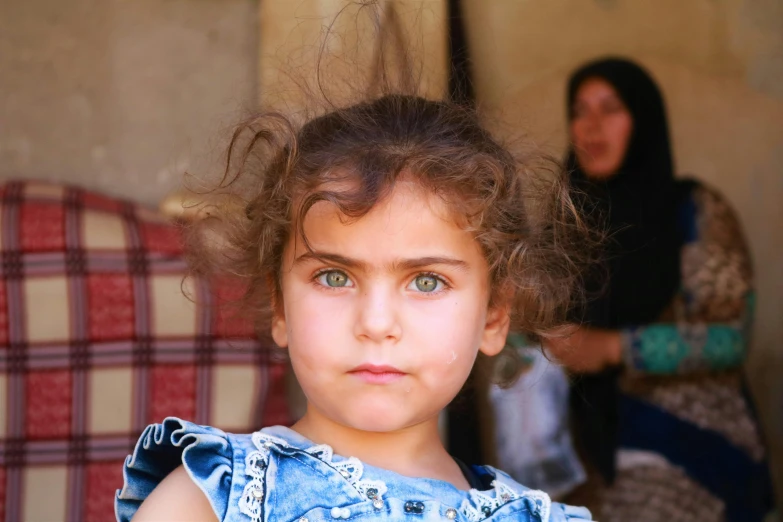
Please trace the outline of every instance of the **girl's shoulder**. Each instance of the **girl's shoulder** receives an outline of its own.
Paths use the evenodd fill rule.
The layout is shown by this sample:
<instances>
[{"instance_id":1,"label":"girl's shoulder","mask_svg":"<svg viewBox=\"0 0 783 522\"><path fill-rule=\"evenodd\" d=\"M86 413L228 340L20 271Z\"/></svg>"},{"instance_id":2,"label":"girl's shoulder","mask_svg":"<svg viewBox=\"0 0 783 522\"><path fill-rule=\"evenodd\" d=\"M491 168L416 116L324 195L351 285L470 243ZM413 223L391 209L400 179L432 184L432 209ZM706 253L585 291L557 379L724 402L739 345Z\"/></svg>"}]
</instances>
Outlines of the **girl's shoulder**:
<instances>
[{"instance_id":1,"label":"girl's shoulder","mask_svg":"<svg viewBox=\"0 0 783 522\"><path fill-rule=\"evenodd\" d=\"M252 448L251 435L240 435L230 434L216 428L200 425L171 417L158 424L152 424L143 431L132 454L126 458L123 471L124 486L115 495L115 513L118 521L130 521L155 488L180 467L203 493L218 520L225 520L236 468L235 462L238 456ZM177 489L178 485L170 480L166 482L169 488Z\"/></svg>"},{"instance_id":2,"label":"girl's shoulder","mask_svg":"<svg viewBox=\"0 0 783 522\"><path fill-rule=\"evenodd\" d=\"M133 522L149 522L163 520L187 520L191 522L215 522L216 518L209 500L197 483L192 480L185 467L181 466L173 471L160 482L132 515Z\"/></svg>"},{"instance_id":3,"label":"girl's shoulder","mask_svg":"<svg viewBox=\"0 0 783 522\"><path fill-rule=\"evenodd\" d=\"M115 505L118 521L129 521L159 484L163 483L159 491L178 491L175 478L189 478L204 495L216 519L222 521L305 520L309 522L353 519L384 522L394 520L456 520L464 522L494 521L543 522L573 522L591 520L588 510L552 503L545 493L525 488L503 472L487 466L481 468L490 478L486 488L461 491L442 481L404 477L390 471L366 465L357 459L335 455L329 446L314 444L290 429L278 426L264 429L253 434L237 435L169 417L162 423L149 426L142 434L132 455L127 458L124 469L124 487L117 493ZM181 505L197 488L190 487L177 502ZM166 500L164 507L172 505Z\"/></svg>"}]
</instances>

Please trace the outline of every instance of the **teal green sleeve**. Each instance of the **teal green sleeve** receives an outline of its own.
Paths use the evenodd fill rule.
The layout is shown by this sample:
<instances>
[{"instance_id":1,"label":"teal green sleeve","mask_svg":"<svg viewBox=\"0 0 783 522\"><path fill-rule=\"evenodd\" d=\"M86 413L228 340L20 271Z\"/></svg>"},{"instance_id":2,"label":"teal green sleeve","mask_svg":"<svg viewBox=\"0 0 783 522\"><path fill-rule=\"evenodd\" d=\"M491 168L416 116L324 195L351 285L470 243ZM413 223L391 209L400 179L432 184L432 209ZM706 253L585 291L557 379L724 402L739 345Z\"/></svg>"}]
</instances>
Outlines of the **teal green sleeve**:
<instances>
[{"instance_id":1,"label":"teal green sleeve","mask_svg":"<svg viewBox=\"0 0 783 522\"><path fill-rule=\"evenodd\" d=\"M748 352L748 331L752 314L752 293L748 296L745 317L735 322L727 323L658 323L636 328L627 329L622 332L625 363L633 370L640 373L663 375L698 373L731 369L742 365Z\"/></svg>"}]
</instances>

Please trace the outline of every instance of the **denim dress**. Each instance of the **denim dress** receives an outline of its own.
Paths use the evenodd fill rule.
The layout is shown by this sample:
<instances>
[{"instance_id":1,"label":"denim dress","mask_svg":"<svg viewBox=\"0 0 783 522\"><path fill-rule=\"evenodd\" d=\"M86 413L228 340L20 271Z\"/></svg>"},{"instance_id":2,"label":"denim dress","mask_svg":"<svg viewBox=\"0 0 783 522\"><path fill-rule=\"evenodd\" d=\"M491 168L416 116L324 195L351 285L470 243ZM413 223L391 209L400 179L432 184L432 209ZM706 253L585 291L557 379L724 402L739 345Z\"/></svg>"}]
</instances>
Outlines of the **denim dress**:
<instances>
[{"instance_id":1,"label":"denim dress","mask_svg":"<svg viewBox=\"0 0 783 522\"><path fill-rule=\"evenodd\" d=\"M355 458L345 458L334 454L330 446L315 444L288 428L279 426L266 428L253 434L236 435L173 418L167 418L163 423L148 426L124 465L124 486L116 495L115 508L117 519L122 522L130 521L142 502L165 477L179 465L183 465L192 480L205 494L218 520L228 522L336 522L347 520L374 522L397 521L423 522L427 521L494 522L575 522L592 520L589 511L551 502L545 493L524 488L504 473L488 466L472 467L487 488L463 491L444 481L421 478L411 478L365 464Z\"/></svg>"}]
</instances>

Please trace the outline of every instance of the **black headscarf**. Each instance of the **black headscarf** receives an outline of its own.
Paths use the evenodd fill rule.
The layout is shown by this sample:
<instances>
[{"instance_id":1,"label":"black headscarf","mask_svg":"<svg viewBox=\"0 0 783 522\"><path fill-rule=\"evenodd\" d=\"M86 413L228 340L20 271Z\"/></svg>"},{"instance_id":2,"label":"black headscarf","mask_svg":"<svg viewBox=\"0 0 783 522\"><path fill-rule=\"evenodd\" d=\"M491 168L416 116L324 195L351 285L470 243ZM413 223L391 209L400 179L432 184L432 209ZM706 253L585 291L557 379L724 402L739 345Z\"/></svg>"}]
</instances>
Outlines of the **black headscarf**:
<instances>
[{"instance_id":1,"label":"black headscarf","mask_svg":"<svg viewBox=\"0 0 783 522\"><path fill-rule=\"evenodd\" d=\"M620 329L652 322L659 318L672 300L680 282L680 251L682 239L677 226L677 212L682 190L675 180L664 103L658 88L647 72L637 65L624 59L610 58L590 63L575 72L568 83L569 119L578 89L587 79L600 78L612 86L632 116L633 128L626 155L618 172L607 180L590 180L580 168L573 149L569 150L566 163L572 173L572 183L584 194L576 196L586 212L603 216L610 235L607 247L606 273L586 283L592 297L583 312L583 322L591 328ZM572 401L581 442L587 455L610 482L614 476L617 423L622 421L617 416L617 369L576 378Z\"/></svg>"}]
</instances>

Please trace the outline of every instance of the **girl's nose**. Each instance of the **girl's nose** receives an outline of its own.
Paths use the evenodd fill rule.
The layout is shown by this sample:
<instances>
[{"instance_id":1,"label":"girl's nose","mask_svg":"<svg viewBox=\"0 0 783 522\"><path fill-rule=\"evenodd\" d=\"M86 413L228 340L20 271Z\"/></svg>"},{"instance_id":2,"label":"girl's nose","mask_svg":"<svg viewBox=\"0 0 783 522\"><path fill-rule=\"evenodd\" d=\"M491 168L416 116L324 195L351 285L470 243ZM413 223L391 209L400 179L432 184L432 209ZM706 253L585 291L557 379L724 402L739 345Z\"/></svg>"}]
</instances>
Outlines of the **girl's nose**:
<instances>
[{"instance_id":1,"label":"girl's nose","mask_svg":"<svg viewBox=\"0 0 783 522\"><path fill-rule=\"evenodd\" d=\"M402 330L397 310L399 296L391 289L381 287L369 288L362 294L359 304L358 315L355 327L355 334L357 338L378 343L386 341L396 342L401 338Z\"/></svg>"}]
</instances>

